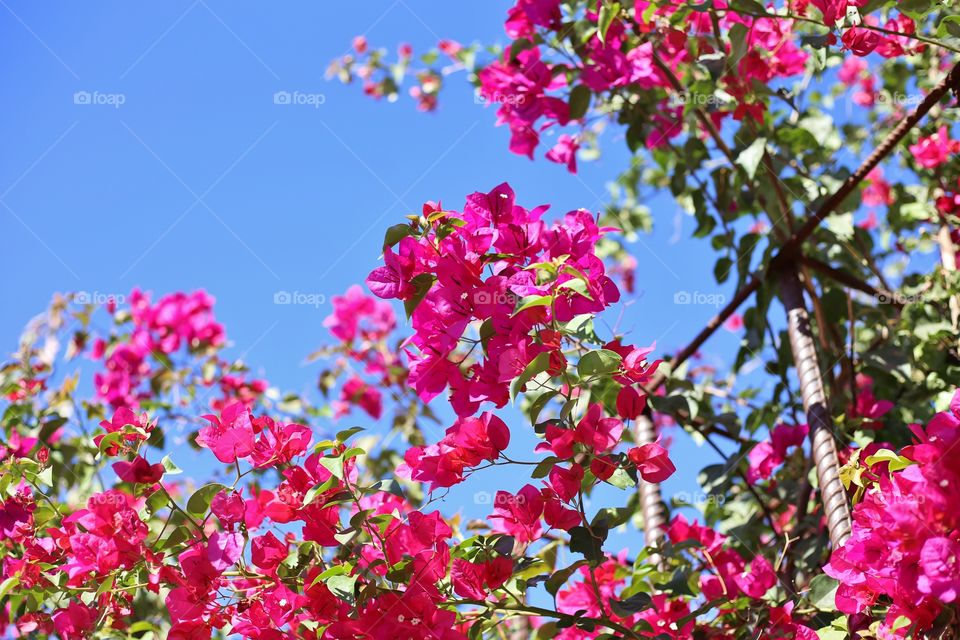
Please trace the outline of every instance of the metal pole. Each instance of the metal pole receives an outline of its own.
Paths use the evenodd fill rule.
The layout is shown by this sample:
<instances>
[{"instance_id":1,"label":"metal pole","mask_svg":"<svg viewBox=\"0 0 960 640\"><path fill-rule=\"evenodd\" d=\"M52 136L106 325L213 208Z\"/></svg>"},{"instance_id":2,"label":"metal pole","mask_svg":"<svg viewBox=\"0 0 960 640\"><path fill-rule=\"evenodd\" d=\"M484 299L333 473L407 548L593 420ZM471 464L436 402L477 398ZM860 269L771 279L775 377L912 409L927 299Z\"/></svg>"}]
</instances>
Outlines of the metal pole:
<instances>
[{"instance_id":1,"label":"metal pole","mask_svg":"<svg viewBox=\"0 0 960 640\"><path fill-rule=\"evenodd\" d=\"M831 542L836 549L850 537L851 527L851 516L847 496L839 475L840 466L829 415L827 410L825 393L816 352L811 332L809 317L796 270L788 267L782 270L780 276L780 295L787 312L788 332L800 386L800 391L808 421L812 452Z\"/></svg>"}]
</instances>

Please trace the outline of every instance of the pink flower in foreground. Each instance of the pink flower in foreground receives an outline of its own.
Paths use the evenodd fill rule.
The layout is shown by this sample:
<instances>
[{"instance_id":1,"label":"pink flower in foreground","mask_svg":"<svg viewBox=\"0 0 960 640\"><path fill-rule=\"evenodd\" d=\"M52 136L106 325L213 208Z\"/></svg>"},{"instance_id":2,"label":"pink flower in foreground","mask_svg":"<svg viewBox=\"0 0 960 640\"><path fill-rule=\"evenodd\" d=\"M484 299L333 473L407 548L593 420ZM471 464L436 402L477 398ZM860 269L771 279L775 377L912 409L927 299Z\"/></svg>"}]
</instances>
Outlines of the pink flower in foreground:
<instances>
[{"instance_id":1,"label":"pink flower in foreground","mask_svg":"<svg viewBox=\"0 0 960 640\"><path fill-rule=\"evenodd\" d=\"M493 523L494 531L508 534L514 537L519 543L528 543L539 539L542 534L540 519L543 513L544 503L541 493L534 486L527 484L515 496L505 491L498 491L495 498L494 513L487 518Z\"/></svg>"},{"instance_id":2,"label":"pink flower in foreground","mask_svg":"<svg viewBox=\"0 0 960 640\"><path fill-rule=\"evenodd\" d=\"M164 468L162 464L158 463L150 465L144 457L137 455L132 462L122 461L116 462L112 466L120 479L125 482L147 484L153 484L159 481L164 473Z\"/></svg>"},{"instance_id":3,"label":"pink flower in foreground","mask_svg":"<svg viewBox=\"0 0 960 640\"><path fill-rule=\"evenodd\" d=\"M657 443L648 443L637 447L631 448L627 453L628 458L635 464L643 480L650 482L662 482L671 476L676 470L675 466L670 459L667 450Z\"/></svg>"},{"instance_id":4,"label":"pink flower in foreground","mask_svg":"<svg viewBox=\"0 0 960 640\"><path fill-rule=\"evenodd\" d=\"M424 447L412 447L405 453L405 463L396 469L399 476L418 481L431 483L431 490L441 487L449 487L462 481L466 470L485 461L494 461L509 444L510 433L505 423L491 412L485 412L477 418L458 419L446 432L445 437L436 444Z\"/></svg>"},{"instance_id":5,"label":"pink flower in foreground","mask_svg":"<svg viewBox=\"0 0 960 640\"><path fill-rule=\"evenodd\" d=\"M225 408L221 413L220 417L209 415L203 417L212 424L200 430L197 436L197 442L200 446L210 449L219 460L224 463L232 463L239 459L249 456L254 450L254 432L249 411L240 403L235 403Z\"/></svg>"},{"instance_id":6,"label":"pink flower in foreground","mask_svg":"<svg viewBox=\"0 0 960 640\"><path fill-rule=\"evenodd\" d=\"M58 635L64 640L81 640L88 637L100 615L99 611L95 608L76 601L71 601L66 608L58 610L53 616L53 623Z\"/></svg>"},{"instance_id":7,"label":"pink flower in foreground","mask_svg":"<svg viewBox=\"0 0 960 640\"><path fill-rule=\"evenodd\" d=\"M904 626L897 622L902 615L915 625L918 633L930 628L945 604L955 603L960 593L960 544L956 533L960 528L960 513L952 506L960 503L960 395L958 391L950 405L950 411L937 414L926 427L911 426L917 443L902 449L901 456L914 463L895 472L878 471L875 483L854 508L852 534L842 547L835 549L824 571L841 583L836 596L837 608L848 614L858 614L876 605L882 598L890 603L879 631L895 637L891 629Z\"/></svg>"}]
</instances>

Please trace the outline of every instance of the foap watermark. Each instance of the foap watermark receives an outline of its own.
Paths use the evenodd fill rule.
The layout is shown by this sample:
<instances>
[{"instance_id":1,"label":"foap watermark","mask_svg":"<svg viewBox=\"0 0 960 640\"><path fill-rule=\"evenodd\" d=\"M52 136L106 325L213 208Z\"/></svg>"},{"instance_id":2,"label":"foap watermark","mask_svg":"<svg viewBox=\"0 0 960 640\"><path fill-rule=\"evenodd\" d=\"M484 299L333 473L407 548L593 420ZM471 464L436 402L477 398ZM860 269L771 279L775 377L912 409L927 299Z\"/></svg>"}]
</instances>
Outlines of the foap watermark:
<instances>
[{"instance_id":1,"label":"foap watermark","mask_svg":"<svg viewBox=\"0 0 960 640\"><path fill-rule=\"evenodd\" d=\"M874 95L875 102L878 104L884 104L894 106L911 107L915 107L921 104L925 96L919 93L913 93L907 94L899 92L890 93L884 92L879 92Z\"/></svg>"},{"instance_id":2,"label":"foap watermark","mask_svg":"<svg viewBox=\"0 0 960 640\"><path fill-rule=\"evenodd\" d=\"M696 291L687 291L683 290L675 292L674 297L674 304L683 305L708 305L718 307L726 303L727 299L724 294L716 293L707 293Z\"/></svg>"},{"instance_id":3,"label":"foap watermark","mask_svg":"<svg viewBox=\"0 0 960 640\"><path fill-rule=\"evenodd\" d=\"M273 94L273 102L277 105L307 106L318 108L326 102L325 94L317 93L309 93L298 91L278 91Z\"/></svg>"},{"instance_id":4,"label":"foap watermark","mask_svg":"<svg viewBox=\"0 0 960 640\"><path fill-rule=\"evenodd\" d=\"M73 93L73 101L75 105L88 106L109 106L118 109L126 102L126 96L122 93L108 93L97 91L90 92L90 91L81 90Z\"/></svg>"},{"instance_id":5,"label":"foap watermark","mask_svg":"<svg viewBox=\"0 0 960 640\"><path fill-rule=\"evenodd\" d=\"M105 293L97 291L90 292L88 291L78 291L74 293L74 301L80 304L86 304L105 305L111 303L119 305L125 304L126 300L126 295L121 293Z\"/></svg>"},{"instance_id":6,"label":"foap watermark","mask_svg":"<svg viewBox=\"0 0 960 640\"><path fill-rule=\"evenodd\" d=\"M922 302L928 299L928 294L924 293L905 294L897 292L888 292L884 291L878 293L874 296L878 304L891 304L901 306Z\"/></svg>"},{"instance_id":7,"label":"foap watermark","mask_svg":"<svg viewBox=\"0 0 960 640\"><path fill-rule=\"evenodd\" d=\"M514 294L510 292L501 292L479 291L472 294L474 304L487 305L491 304L498 305L512 305L516 304L518 297Z\"/></svg>"},{"instance_id":8,"label":"foap watermark","mask_svg":"<svg viewBox=\"0 0 960 640\"><path fill-rule=\"evenodd\" d=\"M719 97L713 94L671 94L669 101L669 107L682 107L688 105L696 107L718 107L724 104L724 101Z\"/></svg>"},{"instance_id":9,"label":"foap watermark","mask_svg":"<svg viewBox=\"0 0 960 640\"><path fill-rule=\"evenodd\" d=\"M522 105L526 100L526 96L515 94L504 94L497 92L487 95L478 92L474 94L474 102L477 104L493 104Z\"/></svg>"},{"instance_id":10,"label":"foap watermark","mask_svg":"<svg viewBox=\"0 0 960 640\"><path fill-rule=\"evenodd\" d=\"M474 504L481 505L492 505L503 506L509 504L516 504L521 505L525 503L526 497L522 494L514 496L504 493L498 493L494 495L486 491L480 491L473 494Z\"/></svg>"},{"instance_id":11,"label":"foap watermark","mask_svg":"<svg viewBox=\"0 0 960 640\"><path fill-rule=\"evenodd\" d=\"M318 308L326 304L327 297L323 294L294 291L293 292L285 291L276 291L273 297L274 304L283 305L300 305L311 306Z\"/></svg>"},{"instance_id":12,"label":"foap watermark","mask_svg":"<svg viewBox=\"0 0 960 640\"><path fill-rule=\"evenodd\" d=\"M702 491L688 492L684 490L673 495L673 500L679 504L692 505L703 505L710 504L723 505L726 501L726 496L722 494L707 493Z\"/></svg>"}]
</instances>

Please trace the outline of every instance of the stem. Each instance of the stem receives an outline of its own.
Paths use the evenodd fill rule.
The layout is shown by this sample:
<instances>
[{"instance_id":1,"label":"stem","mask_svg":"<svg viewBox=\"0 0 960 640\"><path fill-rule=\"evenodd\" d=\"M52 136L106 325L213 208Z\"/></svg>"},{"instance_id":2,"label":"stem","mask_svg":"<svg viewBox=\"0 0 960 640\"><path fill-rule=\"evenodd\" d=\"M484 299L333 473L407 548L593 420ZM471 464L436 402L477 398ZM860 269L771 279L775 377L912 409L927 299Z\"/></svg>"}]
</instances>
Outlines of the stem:
<instances>
[{"instance_id":1,"label":"stem","mask_svg":"<svg viewBox=\"0 0 960 640\"><path fill-rule=\"evenodd\" d=\"M622 633L626 637L641 640L641 636L632 630L605 617L599 617L577 616L530 605L517 606L496 604L478 600L465 599L450 602L451 605L468 605L483 606L495 611L508 612L531 616L542 616L562 620L581 621L594 623Z\"/></svg>"}]
</instances>

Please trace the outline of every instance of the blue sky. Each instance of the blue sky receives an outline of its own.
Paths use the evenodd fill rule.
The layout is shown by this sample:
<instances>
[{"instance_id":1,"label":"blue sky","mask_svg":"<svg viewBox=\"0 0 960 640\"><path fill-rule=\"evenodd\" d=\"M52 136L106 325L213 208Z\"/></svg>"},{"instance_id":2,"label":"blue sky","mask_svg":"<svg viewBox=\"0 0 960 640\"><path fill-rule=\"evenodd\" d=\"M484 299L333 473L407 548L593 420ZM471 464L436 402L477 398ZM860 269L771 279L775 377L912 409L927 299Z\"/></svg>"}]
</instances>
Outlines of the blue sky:
<instances>
[{"instance_id":1,"label":"blue sky","mask_svg":"<svg viewBox=\"0 0 960 640\"><path fill-rule=\"evenodd\" d=\"M0 61L4 92L0 125L0 235L4 240L6 274L0 281L0 331L10 352L26 320L43 309L54 292L83 291L105 295L127 294L135 285L159 294L203 287L217 298L216 310L237 355L281 389L314 389L317 367L304 365L304 357L327 338L321 322L331 307L273 304L279 290L329 297L362 280L378 261L383 230L430 199L460 209L465 195L509 180L526 207L551 202L553 215L580 207L599 210L609 181L627 164L626 150L617 135L609 136L602 159L582 164L578 177L543 159L534 162L508 153L506 128L494 129L494 111L477 104L463 76L450 77L436 114L419 114L409 98L393 104L365 99L358 88L323 79L328 61L347 52L353 35L364 33L375 47L410 42L421 53L444 37L462 41L503 42L502 21L509 2L456 3L379 0L357 3L190 0L40 4L27 0L0 0L0 36L8 53ZM677 291L717 292L711 273L715 256L706 242L689 240L694 225L669 198L651 202L657 230L636 244L638 298L620 323L637 345L656 341L665 352L681 347L716 311L711 305L674 305ZM667 487L694 489L696 471L714 457L680 436L675 455L682 474ZM722 330L703 353L717 365L732 354L738 338ZM273 93L281 91L323 95L318 106L274 104ZM75 93L87 92L95 104L76 104Z\"/></svg>"}]
</instances>

